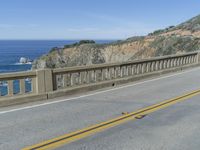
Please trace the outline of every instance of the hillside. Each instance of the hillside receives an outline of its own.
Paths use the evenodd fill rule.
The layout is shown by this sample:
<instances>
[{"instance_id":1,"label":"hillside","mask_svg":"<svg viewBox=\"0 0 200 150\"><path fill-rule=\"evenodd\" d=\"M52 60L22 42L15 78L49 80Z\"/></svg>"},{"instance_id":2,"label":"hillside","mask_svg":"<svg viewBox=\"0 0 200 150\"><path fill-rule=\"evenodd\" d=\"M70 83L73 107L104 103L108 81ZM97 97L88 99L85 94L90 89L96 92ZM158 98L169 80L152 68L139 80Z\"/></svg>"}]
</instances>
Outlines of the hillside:
<instances>
[{"instance_id":1,"label":"hillside","mask_svg":"<svg viewBox=\"0 0 200 150\"><path fill-rule=\"evenodd\" d=\"M42 56L38 59L34 61L33 69L44 68L54 68L63 67L78 66L95 64L117 62L122 62L126 61L152 57L159 56L175 54L183 53L193 51L200 49L200 15L199 15L179 25L175 26L171 26L167 28L162 30L158 30L145 36L128 38L127 40L119 41L107 44L97 44L93 41L81 41L72 45L67 45L63 48L54 48L46 55Z\"/></svg>"}]
</instances>

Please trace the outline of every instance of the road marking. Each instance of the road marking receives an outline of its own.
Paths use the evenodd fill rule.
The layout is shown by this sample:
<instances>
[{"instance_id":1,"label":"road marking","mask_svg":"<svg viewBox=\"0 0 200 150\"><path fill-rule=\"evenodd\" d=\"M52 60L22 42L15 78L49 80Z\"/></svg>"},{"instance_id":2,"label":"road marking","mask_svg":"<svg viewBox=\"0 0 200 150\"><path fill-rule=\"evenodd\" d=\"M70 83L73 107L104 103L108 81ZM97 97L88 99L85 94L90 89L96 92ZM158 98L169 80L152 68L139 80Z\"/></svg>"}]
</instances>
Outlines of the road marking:
<instances>
[{"instance_id":1,"label":"road marking","mask_svg":"<svg viewBox=\"0 0 200 150\"><path fill-rule=\"evenodd\" d=\"M82 129L78 131L73 132L53 139L48 140L38 144L22 149L23 150L43 150L54 149L66 144L76 141L102 131L113 127L124 123L128 121L138 119L138 118L142 119L141 116L145 116L151 113L170 106L177 103L195 96L200 94L200 90L196 90L196 91L191 92L181 96L158 103L136 111L116 118L102 123L91 126L87 128Z\"/></svg>"},{"instance_id":2,"label":"road marking","mask_svg":"<svg viewBox=\"0 0 200 150\"><path fill-rule=\"evenodd\" d=\"M69 98L55 101L51 102L41 103L43 104L38 104L30 106L27 106L19 108L3 111L0 111L0 115L13 112L24 110L40 107L44 106L49 105L60 103L73 100L77 100L83 98L93 96L99 94L106 93L112 91L119 90L125 88L131 87L143 84L155 81L168 78L180 75L186 73L192 72L200 69L198 68L193 69L189 70L174 74L170 75L164 76L157 78L152 79L143 81L142 82L138 82L136 83L123 86L122 86L115 88L101 91L90 94L83 95L76 97Z\"/></svg>"}]
</instances>

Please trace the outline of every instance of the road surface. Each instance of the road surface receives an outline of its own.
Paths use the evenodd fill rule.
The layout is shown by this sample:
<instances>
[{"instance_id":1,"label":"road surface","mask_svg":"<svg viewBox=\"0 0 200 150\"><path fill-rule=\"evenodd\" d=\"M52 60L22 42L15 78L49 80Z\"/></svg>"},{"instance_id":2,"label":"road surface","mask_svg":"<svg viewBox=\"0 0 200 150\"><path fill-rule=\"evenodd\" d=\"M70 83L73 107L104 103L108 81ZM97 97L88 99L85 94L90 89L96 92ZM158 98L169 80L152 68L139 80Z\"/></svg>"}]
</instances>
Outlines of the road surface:
<instances>
[{"instance_id":1,"label":"road surface","mask_svg":"<svg viewBox=\"0 0 200 150\"><path fill-rule=\"evenodd\" d=\"M85 93L85 95L77 95L73 97L66 97L55 100L37 103L33 103L19 106L4 108L0 108L0 149L5 150L16 150L42 142L65 134L74 131L118 117L122 115L122 112L132 112L137 110L184 94L196 90L200 89L200 68L195 68L184 72L166 75L159 78L151 79L130 84L112 89L105 89L100 91ZM63 150L147 150L169 150L174 149L179 150L186 150L190 149L199 150L200 144L200 94L187 100L173 105L169 107L152 113L141 119L130 121L104 131L71 143L64 145L56 149Z\"/></svg>"}]
</instances>

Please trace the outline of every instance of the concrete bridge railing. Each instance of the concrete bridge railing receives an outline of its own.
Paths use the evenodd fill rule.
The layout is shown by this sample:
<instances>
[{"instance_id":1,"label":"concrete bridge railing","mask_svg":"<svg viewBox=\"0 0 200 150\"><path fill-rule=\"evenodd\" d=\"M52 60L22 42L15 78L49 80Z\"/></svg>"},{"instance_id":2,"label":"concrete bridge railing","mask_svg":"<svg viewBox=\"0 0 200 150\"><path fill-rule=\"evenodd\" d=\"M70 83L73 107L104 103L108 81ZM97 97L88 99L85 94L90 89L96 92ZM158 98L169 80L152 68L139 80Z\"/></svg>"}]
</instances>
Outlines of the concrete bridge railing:
<instances>
[{"instance_id":1,"label":"concrete bridge railing","mask_svg":"<svg viewBox=\"0 0 200 150\"><path fill-rule=\"evenodd\" d=\"M137 77L143 77L144 75L159 74L160 72L179 69L185 67L198 65L200 61L199 52L186 53L188 54L175 55L160 57L128 62L120 63L104 64L87 66L79 67L63 68L55 69L49 69L30 71L25 72L13 73L0 74L0 86L6 86L6 94L0 93L0 106L1 104L1 100L9 101L9 99L20 98L23 96L25 101L28 101L37 97L36 99L45 99L63 95L77 89L80 91L83 91L87 89L93 90L93 87L95 90L95 86L101 87L101 85L108 86L113 85L116 83L121 83L121 81L129 79L133 79ZM27 86L29 86L29 90L27 90ZM18 90L16 92L16 86Z\"/></svg>"}]
</instances>

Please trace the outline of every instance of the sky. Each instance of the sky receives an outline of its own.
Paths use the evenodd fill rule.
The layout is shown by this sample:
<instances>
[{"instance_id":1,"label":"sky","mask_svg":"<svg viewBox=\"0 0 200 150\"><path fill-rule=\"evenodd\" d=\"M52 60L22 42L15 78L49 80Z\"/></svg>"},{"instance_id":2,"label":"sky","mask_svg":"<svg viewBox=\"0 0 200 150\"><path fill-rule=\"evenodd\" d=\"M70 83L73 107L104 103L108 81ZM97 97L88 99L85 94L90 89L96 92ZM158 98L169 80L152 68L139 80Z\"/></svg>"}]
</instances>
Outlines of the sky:
<instances>
[{"instance_id":1,"label":"sky","mask_svg":"<svg viewBox=\"0 0 200 150\"><path fill-rule=\"evenodd\" d=\"M74 39L125 39L134 36L145 35L155 30L178 24L200 14L200 1L196 0L0 0L0 39L67 39L65 40Z\"/></svg>"}]
</instances>

